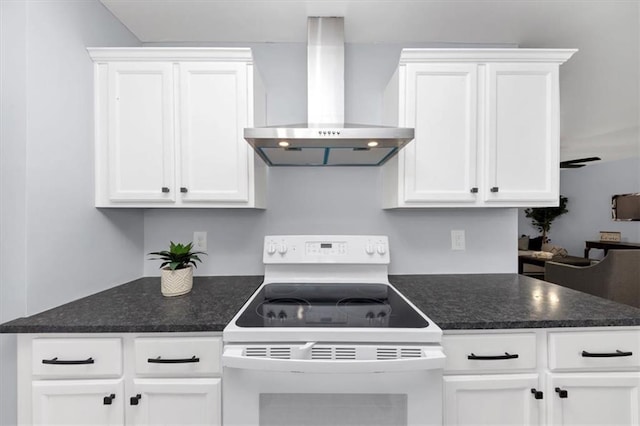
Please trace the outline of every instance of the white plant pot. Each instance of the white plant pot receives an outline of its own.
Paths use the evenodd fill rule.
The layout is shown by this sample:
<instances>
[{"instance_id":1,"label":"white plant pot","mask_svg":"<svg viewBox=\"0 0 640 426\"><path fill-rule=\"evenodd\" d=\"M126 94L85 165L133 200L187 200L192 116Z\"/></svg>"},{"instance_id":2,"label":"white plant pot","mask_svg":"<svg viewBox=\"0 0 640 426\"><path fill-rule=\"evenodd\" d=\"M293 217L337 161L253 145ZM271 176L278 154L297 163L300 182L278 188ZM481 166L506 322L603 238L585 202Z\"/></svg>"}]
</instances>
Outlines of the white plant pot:
<instances>
[{"instance_id":1,"label":"white plant pot","mask_svg":"<svg viewBox=\"0 0 640 426\"><path fill-rule=\"evenodd\" d=\"M191 291L193 283L193 268L191 267L175 270L171 271L168 267L161 270L161 291L163 295L169 297L182 295Z\"/></svg>"}]
</instances>

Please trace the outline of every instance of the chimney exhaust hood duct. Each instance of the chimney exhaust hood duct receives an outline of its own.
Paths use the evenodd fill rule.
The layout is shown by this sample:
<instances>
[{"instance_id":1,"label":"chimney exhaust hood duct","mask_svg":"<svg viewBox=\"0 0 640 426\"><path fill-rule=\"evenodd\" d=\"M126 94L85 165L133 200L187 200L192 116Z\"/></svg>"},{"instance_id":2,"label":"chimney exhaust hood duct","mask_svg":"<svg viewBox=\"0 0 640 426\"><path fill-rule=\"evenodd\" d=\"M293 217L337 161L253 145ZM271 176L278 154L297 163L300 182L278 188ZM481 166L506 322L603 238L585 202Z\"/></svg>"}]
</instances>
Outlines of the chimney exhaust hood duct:
<instances>
[{"instance_id":1,"label":"chimney exhaust hood duct","mask_svg":"<svg viewBox=\"0 0 640 426\"><path fill-rule=\"evenodd\" d=\"M271 166L378 166L384 163L414 138L414 129L354 124L344 123L344 17L309 17L308 22L308 49L307 53L308 79L308 123L296 125L250 128L244 128L244 137L266 163Z\"/></svg>"}]
</instances>

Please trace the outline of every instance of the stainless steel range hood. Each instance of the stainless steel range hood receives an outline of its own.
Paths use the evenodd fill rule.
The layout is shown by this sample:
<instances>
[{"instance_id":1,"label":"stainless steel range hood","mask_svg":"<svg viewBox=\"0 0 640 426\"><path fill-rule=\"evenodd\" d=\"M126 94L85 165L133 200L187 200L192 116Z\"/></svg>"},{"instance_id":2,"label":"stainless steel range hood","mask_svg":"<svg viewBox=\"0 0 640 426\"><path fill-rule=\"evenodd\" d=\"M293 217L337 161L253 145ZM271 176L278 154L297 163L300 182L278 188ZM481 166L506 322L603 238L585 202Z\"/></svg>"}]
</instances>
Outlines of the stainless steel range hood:
<instances>
[{"instance_id":1,"label":"stainless steel range hood","mask_svg":"<svg viewBox=\"0 0 640 426\"><path fill-rule=\"evenodd\" d=\"M414 138L414 129L344 123L344 17L309 17L308 25L308 123L295 125L252 128L244 128L244 137L269 166L377 166L382 164L398 152L403 146Z\"/></svg>"}]
</instances>

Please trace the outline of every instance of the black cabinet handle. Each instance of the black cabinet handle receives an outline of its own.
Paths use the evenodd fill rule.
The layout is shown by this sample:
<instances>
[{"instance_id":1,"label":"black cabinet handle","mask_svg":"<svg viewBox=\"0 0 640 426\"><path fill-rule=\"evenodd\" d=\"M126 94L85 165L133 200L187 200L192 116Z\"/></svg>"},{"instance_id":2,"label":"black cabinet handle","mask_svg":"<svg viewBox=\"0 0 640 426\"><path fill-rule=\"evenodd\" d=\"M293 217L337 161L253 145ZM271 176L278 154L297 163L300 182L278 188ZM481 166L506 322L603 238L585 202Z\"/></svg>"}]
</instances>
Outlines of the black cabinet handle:
<instances>
[{"instance_id":1,"label":"black cabinet handle","mask_svg":"<svg viewBox=\"0 0 640 426\"><path fill-rule=\"evenodd\" d=\"M200 358L194 356L190 358L180 359L162 359L160 356L156 358L148 358L147 361L149 363L169 364L188 363L196 363L200 362Z\"/></svg>"},{"instance_id":2,"label":"black cabinet handle","mask_svg":"<svg viewBox=\"0 0 640 426\"><path fill-rule=\"evenodd\" d=\"M555 390L556 393L558 393L560 398L567 398L568 396L568 391L566 390L564 390L558 387L556 387Z\"/></svg>"},{"instance_id":3,"label":"black cabinet handle","mask_svg":"<svg viewBox=\"0 0 640 426\"><path fill-rule=\"evenodd\" d=\"M499 192L499 187L492 187L490 190L490 192L495 193Z\"/></svg>"},{"instance_id":4,"label":"black cabinet handle","mask_svg":"<svg viewBox=\"0 0 640 426\"><path fill-rule=\"evenodd\" d=\"M91 357L85 360L60 360L56 357L55 357L51 359L43 359L42 362L43 364L62 365L73 365L94 364L95 360Z\"/></svg>"},{"instance_id":5,"label":"black cabinet handle","mask_svg":"<svg viewBox=\"0 0 640 426\"><path fill-rule=\"evenodd\" d=\"M114 398L115 400L115 394L110 394L109 396L105 396L103 399L103 404L106 405L111 405L113 400Z\"/></svg>"},{"instance_id":6,"label":"black cabinet handle","mask_svg":"<svg viewBox=\"0 0 640 426\"><path fill-rule=\"evenodd\" d=\"M540 400L543 399L543 392L541 391L537 391L537 389L533 388L532 387L531 392L534 396L536 400Z\"/></svg>"},{"instance_id":7,"label":"black cabinet handle","mask_svg":"<svg viewBox=\"0 0 640 426\"><path fill-rule=\"evenodd\" d=\"M171 190L167 187L162 187L162 189L161 189L163 193L169 193L170 191Z\"/></svg>"},{"instance_id":8,"label":"black cabinet handle","mask_svg":"<svg viewBox=\"0 0 640 426\"><path fill-rule=\"evenodd\" d=\"M130 397L130 405L138 405L141 398L141 394L137 394L136 396Z\"/></svg>"},{"instance_id":9,"label":"black cabinet handle","mask_svg":"<svg viewBox=\"0 0 640 426\"><path fill-rule=\"evenodd\" d=\"M478 193L478 188L476 187L474 187L470 189L470 192L473 193Z\"/></svg>"},{"instance_id":10,"label":"black cabinet handle","mask_svg":"<svg viewBox=\"0 0 640 426\"><path fill-rule=\"evenodd\" d=\"M185 187L181 187L180 190L181 193L187 193L188 191L189 190Z\"/></svg>"},{"instance_id":11,"label":"black cabinet handle","mask_svg":"<svg viewBox=\"0 0 640 426\"><path fill-rule=\"evenodd\" d=\"M469 360L499 360L514 359L519 358L519 354L510 354L506 352L505 353L504 355L486 356L478 356L473 353L467 356Z\"/></svg>"},{"instance_id":12,"label":"black cabinet handle","mask_svg":"<svg viewBox=\"0 0 640 426\"><path fill-rule=\"evenodd\" d=\"M628 351L628 352L617 350L613 353L591 353L586 351L582 351L582 357L596 357L600 358L609 357L623 357L632 356L634 352Z\"/></svg>"}]
</instances>

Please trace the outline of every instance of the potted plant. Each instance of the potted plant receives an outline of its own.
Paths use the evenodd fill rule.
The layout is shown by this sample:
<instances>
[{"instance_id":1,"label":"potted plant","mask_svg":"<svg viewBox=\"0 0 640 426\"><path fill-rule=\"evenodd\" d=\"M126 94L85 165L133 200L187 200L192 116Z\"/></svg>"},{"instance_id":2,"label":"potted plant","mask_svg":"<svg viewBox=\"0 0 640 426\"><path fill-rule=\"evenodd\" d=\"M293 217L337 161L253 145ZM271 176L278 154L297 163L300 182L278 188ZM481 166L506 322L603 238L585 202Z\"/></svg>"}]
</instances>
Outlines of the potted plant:
<instances>
[{"instance_id":1,"label":"potted plant","mask_svg":"<svg viewBox=\"0 0 640 426\"><path fill-rule=\"evenodd\" d=\"M170 242L169 250L148 253L151 256L159 256L149 260L162 260L161 269L161 291L164 296L176 296L188 293L192 289L193 281L193 268L197 266L196 261L201 262L198 255L207 253L196 251L192 252L193 244L192 242L185 245L179 243L177 244Z\"/></svg>"},{"instance_id":2,"label":"potted plant","mask_svg":"<svg viewBox=\"0 0 640 426\"><path fill-rule=\"evenodd\" d=\"M536 227L542 234L542 242L543 244L548 242L547 234L549 233L552 222L558 217L568 212L567 206L568 198L561 195L559 201L559 207L529 208L525 209L525 216L532 219L532 225Z\"/></svg>"}]
</instances>

